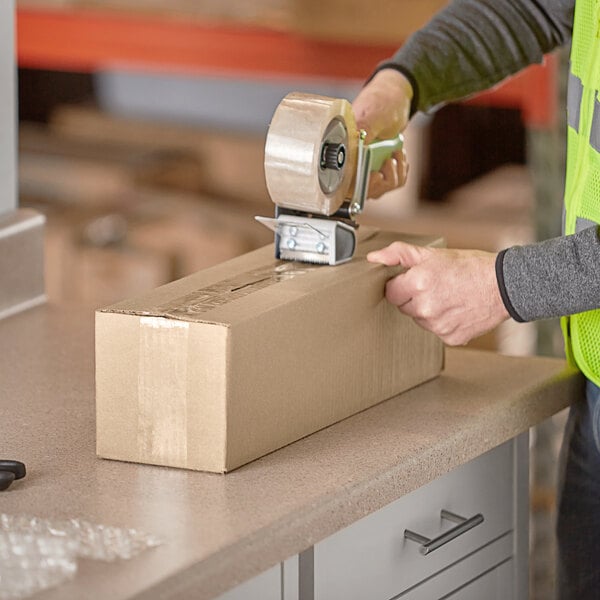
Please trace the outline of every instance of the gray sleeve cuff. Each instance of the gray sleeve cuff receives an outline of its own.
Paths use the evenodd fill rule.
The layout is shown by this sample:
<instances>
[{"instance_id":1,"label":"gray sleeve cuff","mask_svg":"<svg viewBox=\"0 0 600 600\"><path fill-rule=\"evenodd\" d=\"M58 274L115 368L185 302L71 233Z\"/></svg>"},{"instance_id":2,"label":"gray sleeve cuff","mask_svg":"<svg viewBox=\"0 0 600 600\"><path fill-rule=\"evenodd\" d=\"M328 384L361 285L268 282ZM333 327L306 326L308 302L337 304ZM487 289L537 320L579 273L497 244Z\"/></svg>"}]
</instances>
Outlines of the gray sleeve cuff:
<instances>
[{"instance_id":1,"label":"gray sleeve cuff","mask_svg":"<svg viewBox=\"0 0 600 600\"><path fill-rule=\"evenodd\" d=\"M535 244L510 248L499 255L496 265L499 285L506 308L517 321L528 321L563 316L600 308L600 239L598 227L594 226L573 235L556 238Z\"/></svg>"},{"instance_id":2,"label":"gray sleeve cuff","mask_svg":"<svg viewBox=\"0 0 600 600\"><path fill-rule=\"evenodd\" d=\"M525 322L516 311L510 299L506 290L506 286L504 276L504 258L507 250L502 250L497 256L495 265L497 281L502 301L510 316L517 322Z\"/></svg>"}]
</instances>

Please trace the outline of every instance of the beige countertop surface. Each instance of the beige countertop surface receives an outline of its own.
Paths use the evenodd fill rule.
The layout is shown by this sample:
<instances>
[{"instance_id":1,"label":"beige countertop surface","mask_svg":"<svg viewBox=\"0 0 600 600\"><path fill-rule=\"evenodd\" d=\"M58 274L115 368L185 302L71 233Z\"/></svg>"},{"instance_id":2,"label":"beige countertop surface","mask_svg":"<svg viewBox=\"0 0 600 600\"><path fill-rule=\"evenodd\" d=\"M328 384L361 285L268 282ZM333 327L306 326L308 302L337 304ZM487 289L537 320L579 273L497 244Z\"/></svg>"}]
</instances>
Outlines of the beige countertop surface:
<instances>
[{"instance_id":1,"label":"beige countertop surface","mask_svg":"<svg viewBox=\"0 0 600 600\"><path fill-rule=\"evenodd\" d=\"M111 563L82 560L74 580L34 597L42 599L210 598L264 570L514 436L564 408L582 393L582 379L559 360L539 358L510 358L476 351L448 350L445 372L437 379L310 436L226 475L219 475L108 461L95 458L93 315L45 305L0 322L0 386L2 417L0 424L0 458L13 458L26 462L29 475L0 494L0 512L56 519L81 518L97 523L138 529L161 537L165 543L130 560Z\"/></svg>"}]
</instances>

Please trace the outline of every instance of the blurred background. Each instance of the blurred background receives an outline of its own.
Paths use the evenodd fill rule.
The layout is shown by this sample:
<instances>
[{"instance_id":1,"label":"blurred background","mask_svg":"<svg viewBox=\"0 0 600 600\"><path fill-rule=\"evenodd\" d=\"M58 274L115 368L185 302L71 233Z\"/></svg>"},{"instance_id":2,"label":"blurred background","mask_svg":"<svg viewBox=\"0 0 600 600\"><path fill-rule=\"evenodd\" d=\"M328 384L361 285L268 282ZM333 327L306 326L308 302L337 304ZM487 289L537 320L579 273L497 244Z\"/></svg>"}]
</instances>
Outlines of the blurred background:
<instances>
[{"instance_id":1,"label":"blurred background","mask_svg":"<svg viewBox=\"0 0 600 600\"><path fill-rule=\"evenodd\" d=\"M292 90L353 99L378 62L389 57L404 40L447 2L440 0L399 1L315 0L18 0L17 18L19 73L19 180L21 205L33 207L47 215L46 284L51 302L94 309L219 263L272 241L268 231L254 222L253 215L272 213L263 173L263 147L269 121L280 100ZM411 171L406 187L368 205L361 222L399 231L442 234L450 246L494 250L559 235L564 166L563 71L565 56L556 54L491 92L413 119L405 136ZM554 574L553 518L556 462L564 418L562 413L536 430L532 438L532 599L552 598ZM561 355L562 345L557 323L527 324L507 323L470 345L513 355Z\"/></svg>"}]
</instances>

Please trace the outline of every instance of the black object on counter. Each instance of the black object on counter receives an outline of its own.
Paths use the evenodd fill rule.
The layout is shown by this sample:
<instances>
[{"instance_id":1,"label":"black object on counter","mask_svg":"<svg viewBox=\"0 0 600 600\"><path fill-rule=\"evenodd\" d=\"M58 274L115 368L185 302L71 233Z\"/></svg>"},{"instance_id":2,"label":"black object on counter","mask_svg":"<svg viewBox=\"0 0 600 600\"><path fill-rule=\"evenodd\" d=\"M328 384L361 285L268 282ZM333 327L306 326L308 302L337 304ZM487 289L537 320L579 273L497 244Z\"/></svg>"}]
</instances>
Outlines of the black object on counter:
<instances>
[{"instance_id":1,"label":"black object on counter","mask_svg":"<svg viewBox=\"0 0 600 600\"><path fill-rule=\"evenodd\" d=\"M0 460L0 492L9 488L13 481L24 478L26 474L26 469L25 464L19 461L11 460Z\"/></svg>"}]
</instances>

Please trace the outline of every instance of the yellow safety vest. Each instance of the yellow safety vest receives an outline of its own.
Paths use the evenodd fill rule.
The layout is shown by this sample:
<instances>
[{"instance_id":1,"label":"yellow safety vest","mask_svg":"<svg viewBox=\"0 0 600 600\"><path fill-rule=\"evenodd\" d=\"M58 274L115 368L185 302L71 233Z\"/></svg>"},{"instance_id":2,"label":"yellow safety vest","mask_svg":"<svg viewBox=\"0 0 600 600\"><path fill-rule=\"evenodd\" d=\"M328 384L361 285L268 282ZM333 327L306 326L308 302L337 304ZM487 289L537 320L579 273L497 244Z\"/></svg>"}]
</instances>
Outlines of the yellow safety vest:
<instances>
[{"instance_id":1,"label":"yellow safety vest","mask_svg":"<svg viewBox=\"0 0 600 600\"><path fill-rule=\"evenodd\" d=\"M570 235L600 222L600 0L576 0L568 89L567 110L568 130L564 233ZM578 366L587 378L600 386L600 309L581 313L563 318L562 323L567 355L570 361Z\"/></svg>"}]
</instances>

